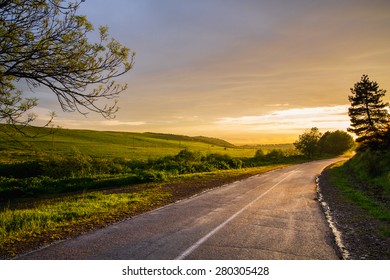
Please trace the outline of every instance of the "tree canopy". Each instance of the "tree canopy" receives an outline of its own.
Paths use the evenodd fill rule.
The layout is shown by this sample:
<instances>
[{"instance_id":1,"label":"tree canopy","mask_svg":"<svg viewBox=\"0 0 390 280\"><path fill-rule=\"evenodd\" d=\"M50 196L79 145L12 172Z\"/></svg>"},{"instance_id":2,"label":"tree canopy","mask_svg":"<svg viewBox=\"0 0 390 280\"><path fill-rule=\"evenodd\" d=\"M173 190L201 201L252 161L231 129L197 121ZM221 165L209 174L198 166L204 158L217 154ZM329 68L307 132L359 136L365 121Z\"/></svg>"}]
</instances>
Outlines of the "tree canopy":
<instances>
[{"instance_id":1,"label":"tree canopy","mask_svg":"<svg viewBox=\"0 0 390 280\"><path fill-rule=\"evenodd\" d=\"M32 90L37 87L44 86L50 89L55 95L64 111L77 111L84 114L90 111L97 112L107 118L112 117L118 109L116 99L120 93L126 89L127 84L117 84L114 79L132 69L135 54L128 48L123 46L114 39L109 38L108 28L104 26L99 27L99 39L95 42L89 42L89 33L95 29L85 16L78 15L77 10L84 0L79 0L72 2L61 0L0 0L0 121L12 124L28 124L37 117L29 111L39 103L37 98L22 98L22 91L18 89L18 83L24 80ZM101 104L100 99L111 99L111 104Z\"/></svg>"},{"instance_id":2,"label":"tree canopy","mask_svg":"<svg viewBox=\"0 0 390 280\"><path fill-rule=\"evenodd\" d=\"M309 158L320 155L320 154L339 155L345 152L354 147L355 143L351 135L346 132L340 130L332 131L333 132L328 131L323 134L320 132L318 128L314 127L309 130L305 131L303 134L299 135L299 139L294 143L296 149Z\"/></svg>"},{"instance_id":3,"label":"tree canopy","mask_svg":"<svg viewBox=\"0 0 390 280\"><path fill-rule=\"evenodd\" d=\"M311 158L316 154L317 154L319 150L319 146L318 143L322 135L322 134L317 127L314 127L309 130L305 131L303 134L299 135L299 139L294 143L294 147L308 157Z\"/></svg>"},{"instance_id":4,"label":"tree canopy","mask_svg":"<svg viewBox=\"0 0 390 280\"><path fill-rule=\"evenodd\" d=\"M351 135L344 131L338 130L331 132L328 131L323 134L318 143L320 148L321 153L332 154L339 155L347 151L353 147L354 147L355 143Z\"/></svg>"},{"instance_id":5,"label":"tree canopy","mask_svg":"<svg viewBox=\"0 0 390 280\"><path fill-rule=\"evenodd\" d=\"M349 101L352 103L348 113L351 121L351 127L347 130L357 135L356 141L361 143L365 146L377 146L390 127L389 125L390 117L388 109L389 107L389 103L383 102L382 99L387 91L380 88L376 81L371 81L367 75L362 75L360 82L355 83L354 87L350 89L352 94L353 95L349 95Z\"/></svg>"}]
</instances>

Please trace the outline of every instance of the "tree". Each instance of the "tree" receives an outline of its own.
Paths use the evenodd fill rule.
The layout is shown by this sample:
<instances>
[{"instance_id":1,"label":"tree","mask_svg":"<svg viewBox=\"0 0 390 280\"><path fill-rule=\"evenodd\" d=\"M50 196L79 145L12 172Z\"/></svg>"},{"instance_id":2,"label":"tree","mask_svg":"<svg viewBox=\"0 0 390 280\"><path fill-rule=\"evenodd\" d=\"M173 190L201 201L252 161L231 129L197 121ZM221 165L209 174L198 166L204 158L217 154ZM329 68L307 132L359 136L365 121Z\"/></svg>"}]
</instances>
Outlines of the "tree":
<instances>
[{"instance_id":1,"label":"tree","mask_svg":"<svg viewBox=\"0 0 390 280\"><path fill-rule=\"evenodd\" d=\"M353 147L355 143L351 135L344 131L338 130L337 130L333 132L326 131L319 140L319 145L320 151L324 153L338 155L343 153L347 151Z\"/></svg>"},{"instance_id":2,"label":"tree","mask_svg":"<svg viewBox=\"0 0 390 280\"><path fill-rule=\"evenodd\" d=\"M15 125L28 125L37 117L29 111L38 104L38 98L22 98L22 91L17 89L17 85L22 81L26 81L30 89L42 86L49 88L55 95L64 111L77 111L85 115L90 111L97 112L107 118L112 117L118 109L116 99L119 94L126 89L126 84L117 84L114 79L130 70L133 65L134 53L113 39L108 39L108 27L99 27L99 39L94 43L88 42L88 34L95 29L85 17L76 13L83 0L78 0L71 2L60 0L0 0L0 121ZM100 105L97 101L102 99L109 99L113 100L111 104Z\"/></svg>"},{"instance_id":3,"label":"tree","mask_svg":"<svg viewBox=\"0 0 390 280\"><path fill-rule=\"evenodd\" d=\"M317 154L319 150L319 146L318 143L322 135L316 127L314 127L309 130L305 131L302 135L299 135L299 139L294 144L297 150L298 150L302 153L309 158L311 158L316 154Z\"/></svg>"},{"instance_id":4,"label":"tree","mask_svg":"<svg viewBox=\"0 0 390 280\"><path fill-rule=\"evenodd\" d=\"M350 89L353 94L348 96L351 103L351 106L348 113L351 121L351 127L347 130L357 135L356 142L362 143L364 147L368 146L373 148L378 146L389 127L389 123L390 117L388 109L389 103L382 102L382 100L387 90L380 89L376 81L370 81L368 75L362 75L360 82L355 83L354 87Z\"/></svg>"}]
</instances>

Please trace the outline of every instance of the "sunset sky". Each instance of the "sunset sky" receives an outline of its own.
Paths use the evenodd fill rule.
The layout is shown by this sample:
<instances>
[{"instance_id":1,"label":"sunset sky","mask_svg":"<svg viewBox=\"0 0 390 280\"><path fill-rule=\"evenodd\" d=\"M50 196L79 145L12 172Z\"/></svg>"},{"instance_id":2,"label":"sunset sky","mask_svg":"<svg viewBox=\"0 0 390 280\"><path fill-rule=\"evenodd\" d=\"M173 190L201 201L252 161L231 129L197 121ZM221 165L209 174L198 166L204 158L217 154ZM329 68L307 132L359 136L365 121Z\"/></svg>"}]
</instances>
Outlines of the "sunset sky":
<instances>
[{"instance_id":1,"label":"sunset sky","mask_svg":"<svg viewBox=\"0 0 390 280\"><path fill-rule=\"evenodd\" d=\"M56 124L69 128L81 128L143 132L147 131L191 135L199 135L222 138L236 144L253 143L277 143L292 142L306 129L316 126L322 131L344 129L350 125L347 114L349 89L365 74L379 83L380 87L389 90L385 100L390 101L390 0L168 0L87 0L80 10L96 28L101 25L109 26L110 35L136 52L135 67L119 80L128 83L128 88L119 99L120 110L114 120L107 120L92 113L86 118L79 114L61 112L54 96L42 91L38 110L42 118L50 109L57 112Z\"/></svg>"}]
</instances>

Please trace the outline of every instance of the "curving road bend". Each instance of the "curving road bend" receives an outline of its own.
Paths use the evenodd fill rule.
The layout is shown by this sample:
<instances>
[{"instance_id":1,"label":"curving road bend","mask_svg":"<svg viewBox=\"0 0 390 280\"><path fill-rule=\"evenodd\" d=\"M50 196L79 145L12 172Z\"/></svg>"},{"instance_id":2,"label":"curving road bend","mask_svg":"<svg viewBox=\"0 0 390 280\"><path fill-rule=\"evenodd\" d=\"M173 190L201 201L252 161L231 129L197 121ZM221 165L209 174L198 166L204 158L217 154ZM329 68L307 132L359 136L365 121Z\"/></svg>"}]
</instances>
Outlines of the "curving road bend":
<instances>
[{"instance_id":1,"label":"curving road bend","mask_svg":"<svg viewBox=\"0 0 390 280\"><path fill-rule=\"evenodd\" d=\"M108 227L85 234L76 238L55 244L19 257L19 259L115 259L204 259L276 259L280 260L293 259L339 259L334 247L332 236L317 199L315 178L323 168L341 159L329 159L296 165L262 174L215 189L190 198L126 220Z\"/></svg>"}]
</instances>

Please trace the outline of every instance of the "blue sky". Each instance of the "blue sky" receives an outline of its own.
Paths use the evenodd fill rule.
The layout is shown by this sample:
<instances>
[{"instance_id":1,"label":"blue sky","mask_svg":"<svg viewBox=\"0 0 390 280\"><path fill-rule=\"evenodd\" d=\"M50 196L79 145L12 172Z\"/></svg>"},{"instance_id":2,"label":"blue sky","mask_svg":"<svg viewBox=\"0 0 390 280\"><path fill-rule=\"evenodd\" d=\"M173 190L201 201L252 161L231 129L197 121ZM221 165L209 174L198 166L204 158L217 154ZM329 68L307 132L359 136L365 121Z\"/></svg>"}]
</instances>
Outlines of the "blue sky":
<instances>
[{"instance_id":1,"label":"blue sky","mask_svg":"<svg viewBox=\"0 0 390 280\"><path fill-rule=\"evenodd\" d=\"M62 113L53 96L43 91L38 111L43 119L46 111L55 110L58 116L55 122L63 127L129 131L147 131L218 137L237 143L274 143L291 142L306 129L316 126L323 130L345 129L348 125L347 109L349 89L366 73L383 88L390 90L390 1L373 0L369 1L355 0L294 0L290 1L272 0L110 0L87 0L80 10L96 28L100 25L108 25L110 35L136 52L135 68L119 79L128 84L128 89L119 99L120 110L115 120L109 121L91 113L87 118L75 113Z\"/></svg>"}]
</instances>

